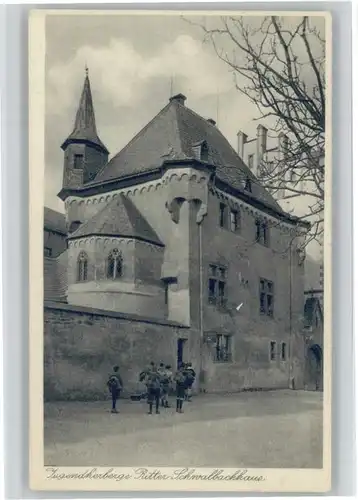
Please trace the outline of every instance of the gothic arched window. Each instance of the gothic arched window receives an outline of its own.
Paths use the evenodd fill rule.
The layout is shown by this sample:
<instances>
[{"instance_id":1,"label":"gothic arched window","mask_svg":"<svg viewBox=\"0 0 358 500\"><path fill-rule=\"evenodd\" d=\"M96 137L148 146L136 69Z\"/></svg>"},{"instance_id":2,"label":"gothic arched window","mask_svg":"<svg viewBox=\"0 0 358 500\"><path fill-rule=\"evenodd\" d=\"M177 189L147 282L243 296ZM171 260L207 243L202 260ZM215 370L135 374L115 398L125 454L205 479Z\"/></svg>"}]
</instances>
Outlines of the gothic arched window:
<instances>
[{"instance_id":1,"label":"gothic arched window","mask_svg":"<svg viewBox=\"0 0 358 500\"><path fill-rule=\"evenodd\" d=\"M115 250L112 250L108 257L107 264L107 278L110 279L119 279L122 275L122 257L118 249L113 249Z\"/></svg>"},{"instance_id":2,"label":"gothic arched window","mask_svg":"<svg viewBox=\"0 0 358 500\"><path fill-rule=\"evenodd\" d=\"M81 251L78 257L77 264L77 278L78 282L87 281L88 273L88 258L87 254L83 251Z\"/></svg>"}]
</instances>

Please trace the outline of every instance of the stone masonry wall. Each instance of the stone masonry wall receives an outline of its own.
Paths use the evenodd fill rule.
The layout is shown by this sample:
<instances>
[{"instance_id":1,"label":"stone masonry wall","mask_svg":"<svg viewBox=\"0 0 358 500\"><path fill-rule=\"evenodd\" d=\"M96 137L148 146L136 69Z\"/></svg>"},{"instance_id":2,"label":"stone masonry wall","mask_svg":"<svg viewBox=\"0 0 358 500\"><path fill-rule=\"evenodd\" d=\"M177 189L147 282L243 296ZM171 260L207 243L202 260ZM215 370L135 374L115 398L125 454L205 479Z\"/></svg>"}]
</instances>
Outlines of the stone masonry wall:
<instances>
[{"instance_id":1,"label":"stone masonry wall","mask_svg":"<svg viewBox=\"0 0 358 500\"><path fill-rule=\"evenodd\" d=\"M271 227L269 248L255 242L255 215L247 211L241 210L241 228L235 233L219 227L219 205L222 200L210 193L208 201L208 213L202 224L202 274L203 280L202 315L204 336L219 334L231 336L231 345L232 359L227 362L215 362L215 346L205 346L202 361L206 389L211 392L225 390L232 391L246 389L278 388L289 387L294 377L296 388L303 387L304 345L298 317L302 315L304 294L303 283L303 266L298 266L294 250L290 259L289 247L290 235L282 233L279 227ZM209 303L208 288L210 264L226 266L227 270L226 306L222 308ZM193 307L198 293L197 284L200 280L198 260L194 257L198 252L199 228L192 219L191 276L192 280L191 299ZM272 317L260 313L260 277L272 281L274 285L274 312ZM270 351L271 342L276 342L276 358L271 360ZM286 358L281 357L282 343L285 343ZM193 310L194 318L199 307L194 306ZM239 312L235 309L241 303L243 304ZM290 308L292 316L290 325Z\"/></svg>"},{"instance_id":2,"label":"stone masonry wall","mask_svg":"<svg viewBox=\"0 0 358 500\"><path fill-rule=\"evenodd\" d=\"M198 333L187 328L166 321L154 323L147 319L116 313L63 304L45 303L44 318L44 342L45 400L83 400L104 399L107 395L106 381L114 365L118 363L125 388L125 395L142 388L138 380L139 373L150 361L170 363L175 370L177 351L177 338L186 338L191 361L198 365L199 348Z\"/></svg>"}]
</instances>

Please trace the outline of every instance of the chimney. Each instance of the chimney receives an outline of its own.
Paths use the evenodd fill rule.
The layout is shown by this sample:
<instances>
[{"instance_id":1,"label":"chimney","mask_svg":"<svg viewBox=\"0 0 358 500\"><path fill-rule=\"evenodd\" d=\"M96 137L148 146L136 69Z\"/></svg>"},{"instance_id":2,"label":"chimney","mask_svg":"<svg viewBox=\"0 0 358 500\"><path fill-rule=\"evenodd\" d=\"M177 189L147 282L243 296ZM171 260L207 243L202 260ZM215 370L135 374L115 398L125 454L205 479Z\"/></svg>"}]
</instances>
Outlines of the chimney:
<instances>
[{"instance_id":1,"label":"chimney","mask_svg":"<svg viewBox=\"0 0 358 500\"><path fill-rule=\"evenodd\" d=\"M279 160L282 161L287 157L288 149L288 137L282 132L281 132L278 137L278 144L279 156Z\"/></svg>"},{"instance_id":2,"label":"chimney","mask_svg":"<svg viewBox=\"0 0 358 500\"><path fill-rule=\"evenodd\" d=\"M238 148L237 152L241 159L244 160L244 150L245 146L248 137L244 132L240 131L237 133L238 143Z\"/></svg>"},{"instance_id":3,"label":"chimney","mask_svg":"<svg viewBox=\"0 0 358 500\"><path fill-rule=\"evenodd\" d=\"M265 153L267 149L267 129L263 125L259 124L257 128L257 133L256 148L257 152L256 157L256 170L255 174L258 175L259 171L259 168L262 161Z\"/></svg>"},{"instance_id":4,"label":"chimney","mask_svg":"<svg viewBox=\"0 0 358 500\"><path fill-rule=\"evenodd\" d=\"M170 102L175 101L184 106L185 104L186 98L187 97L180 93L173 96L169 99Z\"/></svg>"},{"instance_id":5,"label":"chimney","mask_svg":"<svg viewBox=\"0 0 358 500\"><path fill-rule=\"evenodd\" d=\"M207 121L211 124L215 126L216 125L216 121L211 118L207 119Z\"/></svg>"},{"instance_id":6,"label":"chimney","mask_svg":"<svg viewBox=\"0 0 358 500\"><path fill-rule=\"evenodd\" d=\"M263 156L267 149L267 130L264 126L260 124L257 128L257 155L260 160L262 160Z\"/></svg>"},{"instance_id":7,"label":"chimney","mask_svg":"<svg viewBox=\"0 0 358 500\"><path fill-rule=\"evenodd\" d=\"M255 173L257 176L259 172L259 168L267 149L267 128L262 125L258 125L256 131L256 169Z\"/></svg>"}]
</instances>

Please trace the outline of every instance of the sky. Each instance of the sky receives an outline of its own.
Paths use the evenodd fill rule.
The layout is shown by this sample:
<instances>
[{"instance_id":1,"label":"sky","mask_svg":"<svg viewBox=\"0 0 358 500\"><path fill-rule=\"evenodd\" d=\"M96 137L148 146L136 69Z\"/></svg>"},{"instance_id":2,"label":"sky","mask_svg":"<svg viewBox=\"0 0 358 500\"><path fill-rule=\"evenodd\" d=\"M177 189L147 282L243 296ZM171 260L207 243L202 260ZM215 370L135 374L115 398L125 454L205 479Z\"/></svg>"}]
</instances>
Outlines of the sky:
<instances>
[{"instance_id":1,"label":"sky","mask_svg":"<svg viewBox=\"0 0 358 500\"><path fill-rule=\"evenodd\" d=\"M45 139L45 205L59 211L64 212L63 202L56 195L61 189L63 170L63 152L60 147L72 130L85 75L85 67L88 66L99 137L109 150L111 157L123 148L167 103L172 94L183 93L187 98L186 105L205 118L213 118L233 147L237 150L237 131L242 130L251 137L255 136L257 124L253 119L258 116L257 108L236 89L233 77L228 68L217 56L209 43L203 43L203 30L186 20L212 27L219 25L220 19L216 17L191 17L148 15L56 15L47 16L46 23L45 89L46 95ZM232 51L231 44L222 40L222 48Z\"/></svg>"}]
</instances>

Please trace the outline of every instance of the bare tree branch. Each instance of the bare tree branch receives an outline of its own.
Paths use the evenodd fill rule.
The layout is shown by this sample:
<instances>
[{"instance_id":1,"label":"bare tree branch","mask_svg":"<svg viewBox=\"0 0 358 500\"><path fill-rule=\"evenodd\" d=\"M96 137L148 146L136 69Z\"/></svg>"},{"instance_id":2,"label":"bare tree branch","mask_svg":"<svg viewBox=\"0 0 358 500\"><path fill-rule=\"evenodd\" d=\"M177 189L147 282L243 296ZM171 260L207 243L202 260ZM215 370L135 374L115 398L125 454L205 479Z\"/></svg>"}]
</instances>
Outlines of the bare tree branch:
<instances>
[{"instance_id":1,"label":"bare tree branch","mask_svg":"<svg viewBox=\"0 0 358 500\"><path fill-rule=\"evenodd\" d=\"M325 108L325 39L316 26L311 26L308 16L285 19L275 16L269 16L253 21L252 18L227 16L221 18L221 26L212 28L186 20L202 29L204 42L209 41L219 59L224 62L233 75L236 89L243 94L255 105L259 115L256 119L269 119L275 123L271 128L277 143L281 133L287 137L286 151L267 152L260 160L256 174L258 181L276 197L287 200L307 197L307 209L301 219L311 221L312 228L307 238L307 242L313 239L321 242L324 207L324 194ZM231 50L223 50L229 46Z\"/></svg>"}]
</instances>

